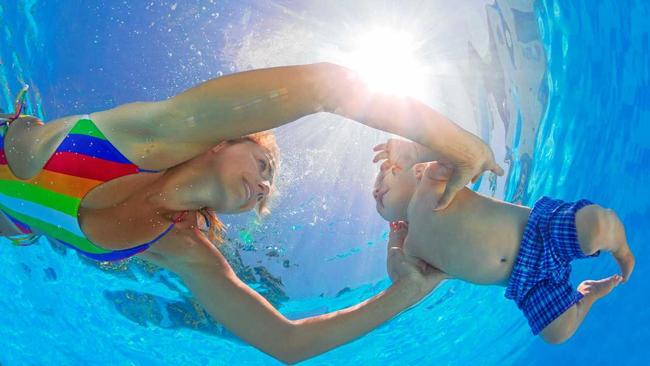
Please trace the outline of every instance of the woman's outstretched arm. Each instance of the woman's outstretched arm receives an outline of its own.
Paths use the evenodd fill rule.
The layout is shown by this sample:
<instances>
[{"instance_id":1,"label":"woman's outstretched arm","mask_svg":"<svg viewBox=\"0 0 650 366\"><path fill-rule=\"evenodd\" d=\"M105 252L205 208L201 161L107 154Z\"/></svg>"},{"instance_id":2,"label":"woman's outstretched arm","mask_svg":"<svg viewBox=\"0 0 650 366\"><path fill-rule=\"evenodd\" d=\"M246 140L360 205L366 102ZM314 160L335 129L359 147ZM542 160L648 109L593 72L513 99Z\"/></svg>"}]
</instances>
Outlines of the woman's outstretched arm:
<instances>
[{"instance_id":1,"label":"woman's outstretched arm","mask_svg":"<svg viewBox=\"0 0 650 366\"><path fill-rule=\"evenodd\" d=\"M294 363L315 356L361 336L388 320L406 308L414 304L439 284L445 277L442 273L435 271L423 274L414 265L399 258L393 258L393 273L398 272L399 279L383 292L357 305L331 313L298 320L288 320L259 294L250 288L237 277L226 260L214 246L207 242L199 243L187 238L183 259L173 258L176 254L159 256L153 253L145 254L144 258L164 266L177 273L186 285L211 316L245 341L266 353L286 363ZM168 241L156 243L158 253L166 250L157 245L167 246Z\"/></svg>"},{"instance_id":2,"label":"woman's outstretched arm","mask_svg":"<svg viewBox=\"0 0 650 366\"><path fill-rule=\"evenodd\" d=\"M155 154L160 169L177 164L201 153L222 141L277 127L313 113L330 112L349 118L374 128L397 134L419 143L445 155L451 162L467 170L463 176L473 174L469 179L485 170L501 172L492 155L490 148L479 139L427 105L413 98L395 96L371 91L355 73L345 67L328 63L280 67L242 72L207 81L185 91L167 100L159 102L126 104L111 110L92 114L92 118L106 130L119 134L122 147L126 145L138 146L143 151L133 152L134 157Z\"/></svg>"}]
</instances>

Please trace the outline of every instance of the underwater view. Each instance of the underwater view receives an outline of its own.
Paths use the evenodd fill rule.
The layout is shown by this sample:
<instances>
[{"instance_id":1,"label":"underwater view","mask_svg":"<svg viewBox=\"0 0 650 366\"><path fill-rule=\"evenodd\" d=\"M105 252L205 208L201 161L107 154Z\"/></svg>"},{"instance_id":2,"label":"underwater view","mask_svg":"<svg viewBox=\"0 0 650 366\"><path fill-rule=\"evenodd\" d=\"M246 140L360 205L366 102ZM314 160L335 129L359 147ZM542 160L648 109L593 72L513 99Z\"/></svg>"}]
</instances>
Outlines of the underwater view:
<instances>
[{"instance_id":1,"label":"underwater view","mask_svg":"<svg viewBox=\"0 0 650 366\"><path fill-rule=\"evenodd\" d=\"M15 130L3 129L0 165L0 230L4 237L6 223L20 234L0 238L0 365L276 365L299 362L303 365L644 365L650 364L649 249L650 219L650 2L643 0L584 0L344 1L208 0L86 1L0 0L0 113ZM593 305L573 336L557 345L534 334L518 304L504 297L509 282L447 279L412 301L392 283L402 276L421 279L420 268L387 255L387 242L394 239L376 178L382 163L373 163L373 147L399 135L449 148L463 136L448 120L480 138L492 151L502 175L485 166L465 178L468 188L484 196L531 208L543 195L572 202L585 199L616 211L636 261L633 275ZM182 195L216 201L222 191L193 187L203 166L245 170L249 160L238 160L237 145L254 146L265 182L254 188L244 175L245 205L231 209L230 201L210 212L188 204L169 214L166 222L154 221L135 229L128 214L138 215L149 201L121 194L118 185L91 191L91 179L72 169L65 171L87 187L72 210L63 206L68 198L45 190L37 198L72 217L74 224L46 224L38 235L37 225L60 215L29 201L26 187L7 194L39 157L37 153L17 154L9 145L47 151L49 131L34 141L11 137L32 128L30 115L45 122L60 121L81 136L71 146L87 138L109 141L112 164L94 163L95 156L74 160L58 147L62 165L86 161L101 182L110 181L117 162L131 163L123 175L176 176L171 182L191 182ZM380 300L363 305L357 319L308 324L310 338L291 338L318 345L301 355L275 356L266 343L299 350L268 319L315 317L354 306L378 295ZM574 290L583 280L598 280L621 273L621 259L605 252L612 247L601 247L601 256L571 263L570 284ZM187 238L187 252L164 241L142 247L151 253L135 256L130 248L168 232L184 240L180 231L205 232L223 226L223 244L205 250ZM302 106L312 89L299 90L291 79L313 66L273 69L297 64L330 67L315 83L329 86L338 105ZM484 249L508 236L510 228L490 225L498 219L475 205L464 216L483 225ZM258 139L226 146L231 155L209 145L266 129L272 122L280 156ZM386 105L367 103L356 114L355 93L388 95ZM434 109L443 122L429 131L420 130L420 117ZM116 246L97 246L71 232L108 240ZM169 117L157 109L166 99L178 107ZM135 116L149 121L143 128L132 122L129 108L144 110ZM132 202L130 206L103 204L100 195ZM127 176L118 179L130 188L163 180L129 181ZM214 277L213 273L239 278L248 288ZM419 193L431 165L423 173L415 168ZM400 113L405 102L420 109L411 114ZM219 178L226 190L234 175L224 173ZM185 213L196 209L197 228L189 222ZM274 87L249 98L263 82ZM354 72L340 78L332 64ZM256 73L259 69L288 70L285 74ZM186 259L169 260L160 254L173 252ZM158 198L170 206L180 194ZM224 297L212 296L211 285L223 290ZM57 176L49 170L31 181ZM25 171L7 163L25 161ZM219 120L233 120L232 126L217 126ZM188 161L192 164L186 177L180 173ZM216 124L198 127L202 117ZM268 201L269 215L258 215L262 208ZM236 83L238 75L251 75L245 82ZM134 143L115 143L114 135ZM208 158L193 159L209 149ZM220 222L210 220L216 210ZM419 229L411 222L407 232Z\"/></svg>"}]
</instances>

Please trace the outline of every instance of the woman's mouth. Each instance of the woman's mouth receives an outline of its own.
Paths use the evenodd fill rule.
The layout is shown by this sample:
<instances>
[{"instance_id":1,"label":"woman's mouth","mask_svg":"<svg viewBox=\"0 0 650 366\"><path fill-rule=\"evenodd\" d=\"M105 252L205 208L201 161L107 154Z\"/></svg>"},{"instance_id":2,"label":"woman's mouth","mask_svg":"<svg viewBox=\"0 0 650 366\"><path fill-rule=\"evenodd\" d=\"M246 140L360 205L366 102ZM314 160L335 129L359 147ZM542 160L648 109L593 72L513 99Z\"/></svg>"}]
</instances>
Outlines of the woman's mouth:
<instances>
[{"instance_id":1,"label":"woman's mouth","mask_svg":"<svg viewBox=\"0 0 650 366\"><path fill-rule=\"evenodd\" d=\"M245 190L245 202L249 202L252 196L252 190L248 182L247 182L244 178L243 183Z\"/></svg>"}]
</instances>

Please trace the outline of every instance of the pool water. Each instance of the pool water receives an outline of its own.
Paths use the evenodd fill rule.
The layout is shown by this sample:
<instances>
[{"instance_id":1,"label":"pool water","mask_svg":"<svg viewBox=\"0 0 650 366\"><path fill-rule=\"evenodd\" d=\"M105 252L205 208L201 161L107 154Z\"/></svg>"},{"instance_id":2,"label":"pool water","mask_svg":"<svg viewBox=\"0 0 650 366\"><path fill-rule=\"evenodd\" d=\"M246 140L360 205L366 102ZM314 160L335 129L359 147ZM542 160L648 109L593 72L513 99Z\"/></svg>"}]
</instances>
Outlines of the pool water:
<instances>
[{"instance_id":1,"label":"pool water","mask_svg":"<svg viewBox=\"0 0 650 366\"><path fill-rule=\"evenodd\" d=\"M422 39L419 55L434 71L422 77L427 86L423 100L489 142L508 173L497 179L487 175L472 187L485 194L528 205L545 194L573 201L584 197L616 210L626 225L628 239L638 260L632 279L595 305L577 334L566 344L552 347L533 337L519 309L503 297L504 289L447 281L419 304L361 339L308 361L304 365L401 365L405 364L486 365L647 365L650 359L646 344L650 336L646 261L650 256L646 243L650 233L650 65L650 3L643 1L511 1L467 0L461 5L443 1L378 2L372 1L151 1L145 2L0 0L0 107L7 111L20 85L29 83L28 112L49 120L66 115L106 109L125 102L163 99L203 80L253 68L322 61L338 61L348 38L374 23L412 31ZM176 277L136 260L115 265L98 265L41 239L37 245L20 249L0 240L0 339L0 365L270 365L278 362L244 343L207 316ZM276 130L284 157L279 196L271 216L259 222L251 215L226 217L229 242L223 249L240 276L292 319L336 310L369 298L389 285L385 270L386 225L375 212L370 190L375 172L371 147L389 136L321 113ZM573 281L609 276L618 270L608 255L574 265Z\"/></svg>"}]
</instances>

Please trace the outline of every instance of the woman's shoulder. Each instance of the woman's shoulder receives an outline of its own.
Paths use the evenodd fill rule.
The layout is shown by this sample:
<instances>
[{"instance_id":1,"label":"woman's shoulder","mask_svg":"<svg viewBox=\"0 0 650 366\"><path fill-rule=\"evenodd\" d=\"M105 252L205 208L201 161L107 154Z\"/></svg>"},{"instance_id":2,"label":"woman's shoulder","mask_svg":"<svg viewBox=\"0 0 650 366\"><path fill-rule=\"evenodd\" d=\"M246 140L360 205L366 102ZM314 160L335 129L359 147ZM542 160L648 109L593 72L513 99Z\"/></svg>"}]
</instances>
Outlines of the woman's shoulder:
<instances>
[{"instance_id":1,"label":"woman's shoulder","mask_svg":"<svg viewBox=\"0 0 650 366\"><path fill-rule=\"evenodd\" d=\"M49 159L64 138L77 121L83 118L82 114L60 118L47 123L42 123L38 118L30 116L22 117L11 123L7 131L5 138L5 152L7 160L12 171L16 176L22 179L28 179L36 175L42 168Z\"/></svg>"}]
</instances>

